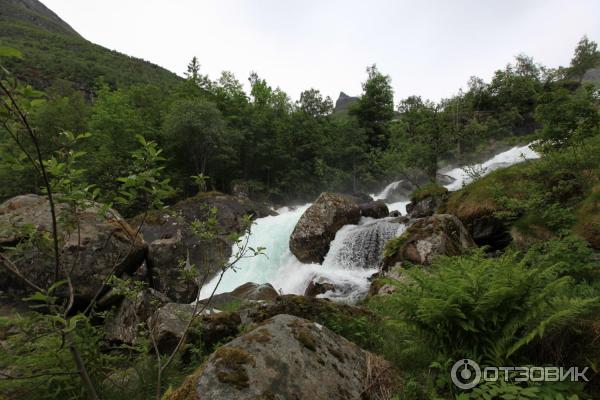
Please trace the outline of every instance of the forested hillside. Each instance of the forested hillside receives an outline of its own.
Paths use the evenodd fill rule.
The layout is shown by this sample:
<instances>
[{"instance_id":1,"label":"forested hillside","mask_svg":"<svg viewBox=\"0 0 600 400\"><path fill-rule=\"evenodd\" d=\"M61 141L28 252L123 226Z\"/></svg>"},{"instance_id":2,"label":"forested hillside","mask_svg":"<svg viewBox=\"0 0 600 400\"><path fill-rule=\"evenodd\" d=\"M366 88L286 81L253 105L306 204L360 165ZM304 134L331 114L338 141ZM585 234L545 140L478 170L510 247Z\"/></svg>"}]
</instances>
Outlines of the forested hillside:
<instances>
[{"instance_id":1,"label":"forested hillside","mask_svg":"<svg viewBox=\"0 0 600 400\"><path fill-rule=\"evenodd\" d=\"M98 82L102 81L114 88L130 86L134 84L152 83L161 88L172 88L180 79L172 72L143 60L116 52L90 42L82 37L50 10L37 0L0 0L0 44L20 49L26 57L26 61L16 60L7 60L4 65L11 70L14 75L38 89L47 89L57 82L66 80L74 88L90 96L94 91Z\"/></svg>"},{"instance_id":2,"label":"forested hillside","mask_svg":"<svg viewBox=\"0 0 600 400\"><path fill-rule=\"evenodd\" d=\"M567 106L569 113L583 113L594 108L596 100L594 92L580 83L584 74L597 63L595 44L584 37L576 50L570 67L548 68L523 55L497 72L489 83L473 76L466 91L437 103L415 96L394 101L389 77L374 66L368 67L361 98L352 103L347 113L334 113L332 101L315 89L306 89L295 102L286 93L253 73L249 78L251 89L247 94L240 81L228 71L216 79L203 75L196 58L187 67L186 78L165 92L162 80L144 79L144 83L112 87L96 68L111 68L125 73L128 69L115 66L111 60L96 60L89 71L67 58L53 57L63 67L90 74L88 82L94 82L93 101L69 80L58 79L48 86L30 113L41 136L46 155L57 148L56 135L62 131L88 132L92 135L79 146L85 152L86 178L108 194L117 192L114 178L128 174L129 154L139 146L136 134L155 141L163 148L168 161L165 176L170 178L178 193L175 199L195 193L198 189L190 177L202 174L209 188L227 192L236 184L243 184L253 194L277 203L310 198L324 189L350 192L375 190L384 182L422 170L431 178L442 164L471 161L486 150L511 143L531 141L547 122L558 122L555 110ZM10 184L0 187L0 198L7 198L24 190L38 191L27 165L20 163L18 150L8 141L3 140L0 176L11 177ZM36 55L28 52L28 46L37 46L38 41L19 36L23 41L22 58L6 64L7 69L16 68L17 76L30 66L37 66ZM134 74L141 80L148 65L140 63ZM41 72L55 77L57 73L51 64ZM69 40L83 40L70 34ZM2 29L22 22L13 21ZM15 162L24 169L15 171Z\"/></svg>"}]
</instances>

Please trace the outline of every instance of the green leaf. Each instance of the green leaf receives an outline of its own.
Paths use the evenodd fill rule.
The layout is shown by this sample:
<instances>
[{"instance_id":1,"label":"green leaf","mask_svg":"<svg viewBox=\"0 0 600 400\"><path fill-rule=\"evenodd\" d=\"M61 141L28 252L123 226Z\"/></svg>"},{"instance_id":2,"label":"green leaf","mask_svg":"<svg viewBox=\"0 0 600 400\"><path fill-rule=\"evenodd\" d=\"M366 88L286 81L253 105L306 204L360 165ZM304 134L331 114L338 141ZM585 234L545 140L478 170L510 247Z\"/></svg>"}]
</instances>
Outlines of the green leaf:
<instances>
[{"instance_id":1,"label":"green leaf","mask_svg":"<svg viewBox=\"0 0 600 400\"><path fill-rule=\"evenodd\" d=\"M0 46L0 57L6 57L17 58L22 59L23 57L22 53L18 50L14 48L5 46Z\"/></svg>"}]
</instances>

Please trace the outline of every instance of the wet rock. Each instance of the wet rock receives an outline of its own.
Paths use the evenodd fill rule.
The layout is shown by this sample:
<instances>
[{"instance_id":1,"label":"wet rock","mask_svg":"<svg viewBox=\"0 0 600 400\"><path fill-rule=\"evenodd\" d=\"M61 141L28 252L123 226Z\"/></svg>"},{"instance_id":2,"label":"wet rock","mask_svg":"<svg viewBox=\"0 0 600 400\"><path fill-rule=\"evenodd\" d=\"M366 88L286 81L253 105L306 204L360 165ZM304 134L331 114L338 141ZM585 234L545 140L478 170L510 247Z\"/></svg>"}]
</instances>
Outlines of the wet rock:
<instances>
[{"instance_id":1,"label":"wet rock","mask_svg":"<svg viewBox=\"0 0 600 400\"><path fill-rule=\"evenodd\" d=\"M344 225L358 223L361 215L359 206L351 196L326 192L320 195L313 205L306 210L296 225L289 241L290 251L303 263L321 263L328 251L331 242L335 237L336 232Z\"/></svg>"},{"instance_id":2,"label":"wet rock","mask_svg":"<svg viewBox=\"0 0 600 400\"><path fill-rule=\"evenodd\" d=\"M265 284L259 284L248 282L238 287L229 293L233 296L242 300L265 301L273 301L279 296L278 292L274 289L272 285L267 283Z\"/></svg>"},{"instance_id":3,"label":"wet rock","mask_svg":"<svg viewBox=\"0 0 600 400\"><path fill-rule=\"evenodd\" d=\"M88 302L101 290L106 279L113 273L118 277L127 274L133 274L143 263L147 250L147 246L143 239L115 210L103 208L100 204L92 202L77 214L78 225L59 224L60 253L62 265L69 269L77 303L84 304ZM52 227L49 203L46 197L31 194L14 197L0 205L0 252L6 247L31 240L32 244L17 262L18 269L31 281L43 288L49 287L54 281L54 258L51 244L44 238L51 237ZM0 275L0 289L15 295L31 294L31 289L13 274L4 273ZM59 222L69 216L68 207L57 198L56 210ZM58 296L69 296L64 285L57 290ZM64 279L62 267L58 279Z\"/></svg>"},{"instance_id":4,"label":"wet rock","mask_svg":"<svg viewBox=\"0 0 600 400\"><path fill-rule=\"evenodd\" d=\"M336 287L333 283L326 281L320 281L317 279L315 280L311 280L304 293L304 296L309 297L316 297L321 294L324 294L328 292L334 292L338 289Z\"/></svg>"},{"instance_id":5,"label":"wet rock","mask_svg":"<svg viewBox=\"0 0 600 400\"><path fill-rule=\"evenodd\" d=\"M418 264L430 264L433 258L439 255L455 256L463 253L476 246L468 232L457 217L447 214L437 214L429 217L416 220L401 236L390 241L385 247L383 264L385 269L402 261L407 261Z\"/></svg>"},{"instance_id":6,"label":"wet rock","mask_svg":"<svg viewBox=\"0 0 600 400\"><path fill-rule=\"evenodd\" d=\"M252 282L248 282L238 287L232 291L215 295L210 300L210 307L218 309L231 307L232 305L241 304L242 302L255 301L274 302L280 294L269 284L257 284ZM209 299L201 299L200 303L206 303Z\"/></svg>"},{"instance_id":7,"label":"wet rock","mask_svg":"<svg viewBox=\"0 0 600 400\"><path fill-rule=\"evenodd\" d=\"M359 204L360 212L361 212L361 216L365 217L376 218L374 219L384 218L389 215L389 211L387 206L383 200L376 200L378 201L373 201L365 203Z\"/></svg>"},{"instance_id":8,"label":"wet rock","mask_svg":"<svg viewBox=\"0 0 600 400\"><path fill-rule=\"evenodd\" d=\"M205 398L214 400L245 399L321 399L344 400L372 398L377 400L380 389L393 391L392 369L387 362L363 350L319 324L289 315L278 315L257 328L219 348L183 385L167 398L172 400ZM377 393L372 392L373 387L379 389Z\"/></svg>"}]
</instances>

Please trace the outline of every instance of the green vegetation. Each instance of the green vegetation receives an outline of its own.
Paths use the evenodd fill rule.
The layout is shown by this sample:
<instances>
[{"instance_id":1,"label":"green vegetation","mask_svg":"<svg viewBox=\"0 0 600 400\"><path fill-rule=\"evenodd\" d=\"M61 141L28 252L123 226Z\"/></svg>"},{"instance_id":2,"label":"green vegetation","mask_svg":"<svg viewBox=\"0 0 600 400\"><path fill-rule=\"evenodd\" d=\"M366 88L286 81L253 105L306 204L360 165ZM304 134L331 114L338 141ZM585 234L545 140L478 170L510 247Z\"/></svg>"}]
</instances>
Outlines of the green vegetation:
<instances>
[{"instance_id":1,"label":"green vegetation","mask_svg":"<svg viewBox=\"0 0 600 400\"><path fill-rule=\"evenodd\" d=\"M497 258L490 258L479 252L469 256L437 258L428 270L417 268L401 270L402 280L395 283L397 290L391 295L371 297L365 304L384 318L384 325L380 327L381 341L380 353L406 373L406 390L402 398L438 398L461 393L450 382L447 366L462 358L475 359L481 365L526 365L587 366L600 356L600 348L595 342L593 327L598 323L597 314L600 304L599 268L588 246L578 238L568 237L561 240L553 240L522 253L510 251ZM550 396L582 394L584 384L569 384L564 387L557 387L529 389L535 393L546 391ZM478 391L472 391L475 398L488 398L482 393L493 394L497 389L480 387ZM527 386L518 386L505 392L521 390Z\"/></svg>"},{"instance_id":2,"label":"green vegetation","mask_svg":"<svg viewBox=\"0 0 600 400\"><path fill-rule=\"evenodd\" d=\"M102 322L108 315L96 308L96 297L84 310L75 307L68 270L61 261L59 232L78 233L80 210L95 201L110 205L141 223L147 218L158 218L167 203L193 195L205 197L230 190L235 183L245 183L252 193L275 202L312 197L322 189L342 191L369 190L382 181L417 169L433 181L442 162L461 160L490 143L506 143L535 138L542 158L492 173L449 195L444 208L467 224L483 216L496 219L510 230L513 245L489 255L483 249L463 256L437 258L428 268L404 266L375 283L395 286L395 293L367 298L361 309L299 297L280 300L269 312L293 314L319 322L366 349L379 353L400 370L404 384L397 398L594 398L600 395L597 383L525 384L485 384L469 392L458 392L449 380L448 369L456 360L469 357L485 365L587 366L597 379L600 283L597 252L600 240L600 96L597 89L581 83L583 74L600 60L596 44L583 38L569 68L546 69L524 55L494 75L490 83L472 77L468 90L438 104L413 96L401 101L395 113L390 77L369 66L362 96L344 113L333 114L332 101L313 88L303 92L296 102L253 72L249 78L250 94L232 74L225 71L216 81L202 74L197 58L191 61L184 80L157 68L88 43L46 10L33 10L38 24L30 24L10 2L0 20L0 40L23 51L0 47L3 67L0 79L0 200L27 192L38 192L65 205L66 212L58 218L52 205L52 231L3 248L1 265L19 276L18 264L33 246L53 261L56 271L48 287L36 287L28 302L32 311L0 319L0 387L8 396L23 398L158 398L178 385L207 355L207 349L180 339L171 355L160 355L149 331L133 346L116 346L103 340ZM220 348L217 352L219 379L243 389L249 385L243 366L255 361L242 350ZM215 237L216 211L211 210L191 227L199 240ZM413 202L428 196L446 196L446 190L430 182L413 194ZM297 337L308 350L319 349L313 337L300 330ZM401 249L402 236L386 246L388 257ZM185 385L177 394L187 395L194 389ZM226 308L235 311L241 304L232 301ZM8 70L31 85L22 85ZM241 238L239 257L246 257ZM133 283L129 296L141 289ZM263 250L248 248L252 256ZM269 340L259 335L250 340Z\"/></svg>"},{"instance_id":3,"label":"green vegetation","mask_svg":"<svg viewBox=\"0 0 600 400\"><path fill-rule=\"evenodd\" d=\"M120 191L116 178L129 173L129 154L139 146L135 135L154 141L163 149L167 164L165 171L176 191L170 203L194 194L200 189L229 192L235 184L245 184L254 196L278 203L294 200L311 200L321 191L368 192L378 189L382 182L396 179L414 171L423 171L432 182L440 165L451 162L465 162L502 144L521 143L543 136L546 146L555 148L586 139L598 129L596 90L574 79L596 62L597 48L585 37L579 45L569 68L548 69L523 56L496 73L490 83L472 77L467 91L436 103L414 96L398 101L395 111L391 80L374 65L368 67L362 95L350 105L347 113L333 113L333 101L315 89L307 89L296 102L253 72L249 77L250 89L248 94L234 75L225 71L216 79L203 74L198 60L194 58L188 66L185 79L179 79L146 63L107 51L84 40L56 16L37 10L38 23L33 23L11 7L12 11L1 17L0 41L21 50L23 58L8 58L3 64L18 77L44 92L31 110L31 117L39 133L44 156L49 157L57 148L56 136L60 131L90 132L91 136L78 149L87 153L84 161L87 181L101 189L107 203ZM17 147L5 138L6 134L0 129L0 178L7 184L0 186L0 201L25 191L40 192L40 183ZM191 177L200 174L205 178L200 186ZM140 210L133 208L123 211L128 217ZM560 137L567 130L570 138Z\"/></svg>"},{"instance_id":4,"label":"green vegetation","mask_svg":"<svg viewBox=\"0 0 600 400\"><path fill-rule=\"evenodd\" d=\"M40 3L27 6L23 3L9 0L0 0L0 44L18 49L25 55L23 60L16 59L4 61L3 65L13 72L18 78L40 89L46 89L58 81L64 81L91 96L99 79L114 87L125 87L134 84L150 83L163 89L173 88L180 80L176 75L154 64L110 50L90 42L82 37L63 21Z\"/></svg>"}]
</instances>

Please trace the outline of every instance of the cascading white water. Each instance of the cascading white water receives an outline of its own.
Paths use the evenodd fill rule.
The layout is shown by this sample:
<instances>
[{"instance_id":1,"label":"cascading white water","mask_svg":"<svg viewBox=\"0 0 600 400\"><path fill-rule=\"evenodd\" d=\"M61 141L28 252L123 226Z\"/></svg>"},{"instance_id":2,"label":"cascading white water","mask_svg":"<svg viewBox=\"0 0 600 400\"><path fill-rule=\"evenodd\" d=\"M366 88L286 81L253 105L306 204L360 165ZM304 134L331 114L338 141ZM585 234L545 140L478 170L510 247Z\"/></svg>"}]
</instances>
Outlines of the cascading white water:
<instances>
[{"instance_id":1,"label":"cascading white water","mask_svg":"<svg viewBox=\"0 0 600 400\"><path fill-rule=\"evenodd\" d=\"M471 166L472 169L483 176L495 170L519 163L531 159L539 158L539 155L531 149L530 145L518 146L496 155L490 159L482 163ZM448 190L452 191L460 189L465 185L472 181L472 177L462 168L455 168L441 173L443 173L457 179L450 184L445 186Z\"/></svg>"},{"instance_id":2,"label":"cascading white water","mask_svg":"<svg viewBox=\"0 0 600 400\"><path fill-rule=\"evenodd\" d=\"M228 292L247 282L272 284L275 289L286 294L303 294L309 283L313 280L331 282L339 289L335 292L328 292L321 296L344 302L354 302L365 295L369 287L368 278L378 271L379 257L386 241L400 234L406 227L391 223L389 219L373 220L364 217L358 225L347 225L339 230L322 265L301 263L289 250L289 238L297 222L310 204L294 208L285 208L278 210L279 215L256 219L248 244L252 247L266 247L265 256L241 259L234 270L227 270L215 293ZM528 146L520 146L499 154L487 161L473 167L483 175L496 169L530 159L540 157ZM445 187L451 190L457 190L470 181L469 175L460 167L444 172L457 180ZM217 284L218 276L201 288L200 299L208 297ZM392 182L380 193L372 196L376 199L384 199L398 186L399 182ZM388 204L390 211L397 210L405 214L407 201Z\"/></svg>"}]
</instances>

